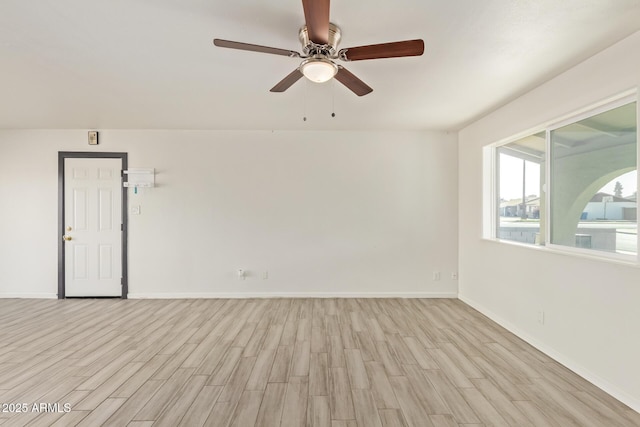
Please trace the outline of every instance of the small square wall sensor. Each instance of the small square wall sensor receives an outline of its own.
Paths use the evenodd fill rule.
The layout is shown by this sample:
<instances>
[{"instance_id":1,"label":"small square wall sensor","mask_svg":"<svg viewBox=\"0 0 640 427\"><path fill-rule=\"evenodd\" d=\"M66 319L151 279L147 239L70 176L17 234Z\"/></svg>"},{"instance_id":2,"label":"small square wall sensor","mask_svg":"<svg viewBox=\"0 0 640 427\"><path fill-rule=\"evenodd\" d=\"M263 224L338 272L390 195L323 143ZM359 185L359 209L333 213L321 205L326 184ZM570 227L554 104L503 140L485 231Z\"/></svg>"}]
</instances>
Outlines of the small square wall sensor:
<instances>
[{"instance_id":1,"label":"small square wall sensor","mask_svg":"<svg viewBox=\"0 0 640 427\"><path fill-rule=\"evenodd\" d=\"M91 145L98 145L98 132L96 131L89 131L88 134L88 144Z\"/></svg>"}]
</instances>

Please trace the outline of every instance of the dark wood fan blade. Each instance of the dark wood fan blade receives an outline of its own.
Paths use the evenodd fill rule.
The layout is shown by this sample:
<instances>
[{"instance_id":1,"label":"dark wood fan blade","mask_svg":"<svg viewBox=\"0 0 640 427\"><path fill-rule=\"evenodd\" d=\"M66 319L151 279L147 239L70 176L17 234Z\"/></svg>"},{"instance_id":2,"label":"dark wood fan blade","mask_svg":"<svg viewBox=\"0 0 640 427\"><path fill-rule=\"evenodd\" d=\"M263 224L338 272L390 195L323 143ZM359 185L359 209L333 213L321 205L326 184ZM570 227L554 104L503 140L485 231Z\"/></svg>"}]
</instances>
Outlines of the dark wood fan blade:
<instances>
[{"instance_id":1,"label":"dark wood fan blade","mask_svg":"<svg viewBox=\"0 0 640 427\"><path fill-rule=\"evenodd\" d=\"M287 76L273 87L270 91L273 92L283 92L289 88L303 76L299 69L296 69Z\"/></svg>"},{"instance_id":2,"label":"dark wood fan blade","mask_svg":"<svg viewBox=\"0 0 640 427\"><path fill-rule=\"evenodd\" d=\"M353 74L341 66L338 66L339 69L337 73L334 78L340 82L352 91L358 96L362 96L372 92L374 90Z\"/></svg>"},{"instance_id":3,"label":"dark wood fan blade","mask_svg":"<svg viewBox=\"0 0 640 427\"><path fill-rule=\"evenodd\" d=\"M302 0L305 18L309 39L313 42L319 44L327 44L329 35L329 25L330 19L329 15L330 11L330 0Z\"/></svg>"},{"instance_id":4,"label":"dark wood fan blade","mask_svg":"<svg viewBox=\"0 0 640 427\"><path fill-rule=\"evenodd\" d=\"M282 49L264 46L218 39L214 39L213 42L215 46L235 49L258 52L293 57L300 57L300 54L298 52Z\"/></svg>"},{"instance_id":5,"label":"dark wood fan blade","mask_svg":"<svg viewBox=\"0 0 640 427\"><path fill-rule=\"evenodd\" d=\"M340 57L348 61L352 61L385 58L416 56L421 56L424 52L424 42L420 39L411 40L371 45L341 49L339 52Z\"/></svg>"}]
</instances>

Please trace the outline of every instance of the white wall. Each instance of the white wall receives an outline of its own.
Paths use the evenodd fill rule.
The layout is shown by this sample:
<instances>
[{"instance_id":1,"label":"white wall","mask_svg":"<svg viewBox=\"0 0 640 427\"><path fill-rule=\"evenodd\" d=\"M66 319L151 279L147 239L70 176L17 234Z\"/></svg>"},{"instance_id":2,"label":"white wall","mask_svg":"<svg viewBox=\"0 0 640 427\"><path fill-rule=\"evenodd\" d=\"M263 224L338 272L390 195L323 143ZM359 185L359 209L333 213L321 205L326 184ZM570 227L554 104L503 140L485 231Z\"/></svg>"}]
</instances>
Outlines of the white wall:
<instances>
[{"instance_id":1,"label":"white wall","mask_svg":"<svg viewBox=\"0 0 640 427\"><path fill-rule=\"evenodd\" d=\"M130 167L156 167L156 188L130 195L129 204L141 206L141 216L130 215L129 280L130 297L179 297L264 295L353 296L457 296L457 282L450 279L457 266L457 135L422 132L296 132L103 130L98 148L87 146L87 130L0 131L0 296L25 296L54 297L57 289L57 151L128 151ZM247 269L249 275L243 282L234 275L237 268ZM442 271L442 280L433 282L432 271ZM262 279L263 271L270 273L267 280Z\"/></svg>"},{"instance_id":2,"label":"white wall","mask_svg":"<svg viewBox=\"0 0 640 427\"><path fill-rule=\"evenodd\" d=\"M587 214L587 220L594 220L600 218L605 218L609 220L624 220L625 208L629 209L636 208L636 203L632 202L607 202L605 211L605 202L588 202L584 210Z\"/></svg>"},{"instance_id":3,"label":"white wall","mask_svg":"<svg viewBox=\"0 0 640 427\"><path fill-rule=\"evenodd\" d=\"M598 101L638 86L640 81L640 32L631 36L491 114L468 126L459 133L459 198L460 298L486 314L634 408L640 411L640 292L640 270L636 267L554 253L548 251L482 240L482 147L548 122ZM537 322L537 310L545 311L544 325Z\"/></svg>"}]
</instances>

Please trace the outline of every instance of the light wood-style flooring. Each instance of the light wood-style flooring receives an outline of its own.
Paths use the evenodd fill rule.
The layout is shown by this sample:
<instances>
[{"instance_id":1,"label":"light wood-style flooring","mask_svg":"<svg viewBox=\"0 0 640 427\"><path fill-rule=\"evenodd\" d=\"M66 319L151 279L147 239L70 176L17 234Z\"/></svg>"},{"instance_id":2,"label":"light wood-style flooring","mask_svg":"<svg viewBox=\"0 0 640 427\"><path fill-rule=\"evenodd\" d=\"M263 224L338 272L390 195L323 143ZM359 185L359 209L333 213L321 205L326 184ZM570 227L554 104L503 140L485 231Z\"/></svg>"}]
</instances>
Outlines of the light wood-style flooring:
<instances>
[{"instance_id":1,"label":"light wood-style flooring","mask_svg":"<svg viewBox=\"0 0 640 427\"><path fill-rule=\"evenodd\" d=\"M0 426L255 426L319 426L342 427L412 426L640 426L640 415L546 356L458 300L436 299L277 299L219 300L13 300L0 300L0 405L28 404L27 413L0 412ZM60 404L57 412L32 412L34 403ZM71 412L64 412L64 404L69 404Z\"/></svg>"}]
</instances>

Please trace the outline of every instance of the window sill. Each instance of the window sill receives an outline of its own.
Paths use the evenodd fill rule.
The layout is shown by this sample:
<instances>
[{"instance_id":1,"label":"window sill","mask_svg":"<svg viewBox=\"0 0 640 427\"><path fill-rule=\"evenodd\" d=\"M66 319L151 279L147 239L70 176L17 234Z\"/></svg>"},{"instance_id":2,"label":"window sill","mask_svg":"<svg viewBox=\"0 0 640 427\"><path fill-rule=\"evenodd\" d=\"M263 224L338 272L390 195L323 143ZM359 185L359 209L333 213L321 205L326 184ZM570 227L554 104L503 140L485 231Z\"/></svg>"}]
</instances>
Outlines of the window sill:
<instances>
[{"instance_id":1,"label":"window sill","mask_svg":"<svg viewBox=\"0 0 640 427\"><path fill-rule=\"evenodd\" d=\"M482 240L493 243L519 247L542 252L580 258L627 266L631 267L640 268L640 264L637 255L626 255L603 252L592 253L592 251L575 248L561 246L552 244L548 246L535 245L513 241L483 237Z\"/></svg>"}]
</instances>

